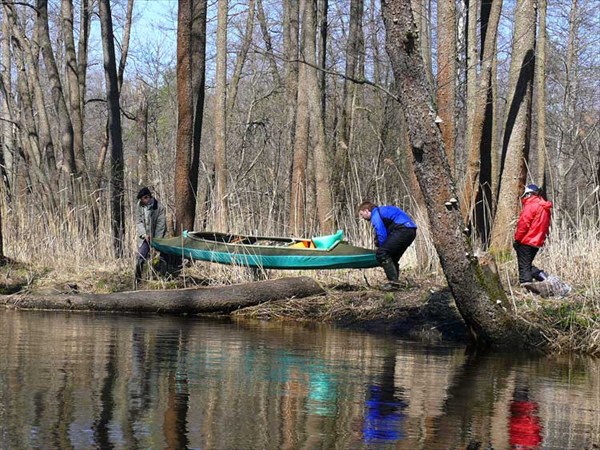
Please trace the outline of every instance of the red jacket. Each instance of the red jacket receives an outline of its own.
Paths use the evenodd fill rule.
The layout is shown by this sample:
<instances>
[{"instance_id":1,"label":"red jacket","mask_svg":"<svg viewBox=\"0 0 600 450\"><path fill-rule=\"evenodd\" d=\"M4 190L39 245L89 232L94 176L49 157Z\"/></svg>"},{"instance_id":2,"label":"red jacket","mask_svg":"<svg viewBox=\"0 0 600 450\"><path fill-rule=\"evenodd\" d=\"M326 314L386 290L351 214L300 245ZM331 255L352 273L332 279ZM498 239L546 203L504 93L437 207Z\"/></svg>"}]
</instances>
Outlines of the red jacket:
<instances>
[{"instance_id":1,"label":"red jacket","mask_svg":"<svg viewBox=\"0 0 600 450\"><path fill-rule=\"evenodd\" d=\"M551 213L552 203L537 195L533 195L522 199L523 208L518 221L514 237L514 240L519 242L519 243L539 248L543 245L549 230Z\"/></svg>"}]
</instances>

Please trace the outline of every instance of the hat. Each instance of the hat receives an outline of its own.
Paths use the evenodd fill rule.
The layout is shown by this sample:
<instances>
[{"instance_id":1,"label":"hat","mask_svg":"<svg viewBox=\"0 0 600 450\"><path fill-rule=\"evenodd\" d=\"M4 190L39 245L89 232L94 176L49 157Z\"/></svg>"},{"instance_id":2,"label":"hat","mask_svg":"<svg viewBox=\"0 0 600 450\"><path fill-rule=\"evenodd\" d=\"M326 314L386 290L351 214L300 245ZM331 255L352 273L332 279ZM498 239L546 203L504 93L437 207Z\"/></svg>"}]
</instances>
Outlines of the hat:
<instances>
[{"instance_id":1,"label":"hat","mask_svg":"<svg viewBox=\"0 0 600 450\"><path fill-rule=\"evenodd\" d=\"M138 200L145 196L152 196L151 192L148 187L144 187L138 192L137 197Z\"/></svg>"},{"instance_id":2,"label":"hat","mask_svg":"<svg viewBox=\"0 0 600 450\"><path fill-rule=\"evenodd\" d=\"M523 194L522 197L526 196L528 194L538 194L539 190L538 186L534 184L531 184L526 186Z\"/></svg>"}]
</instances>

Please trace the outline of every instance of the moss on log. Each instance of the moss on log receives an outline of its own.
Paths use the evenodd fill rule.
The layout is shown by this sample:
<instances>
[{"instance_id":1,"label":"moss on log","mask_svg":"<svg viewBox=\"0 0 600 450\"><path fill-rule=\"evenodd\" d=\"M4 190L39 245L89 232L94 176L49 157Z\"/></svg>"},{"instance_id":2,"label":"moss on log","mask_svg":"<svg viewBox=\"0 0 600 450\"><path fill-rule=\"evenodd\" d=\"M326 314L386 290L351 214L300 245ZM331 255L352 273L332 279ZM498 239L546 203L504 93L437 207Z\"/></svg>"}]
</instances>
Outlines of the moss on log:
<instances>
[{"instance_id":1,"label":"moss on log","mask_svg":"<svg viewBox=\"0 0 600 450\"><path fill-rule=\"evenodd\" d=\"M295 277L225 286L192 288L172 290L134 291L106 294L79 293L38 296L27 294L10 295L0 299L0 306L23 309L66 310L147 313L193 314L208 313L228 313L238 309L270 301L324 294L324 290L316 281L309 277Z\"/></svg>"}]
</instances>

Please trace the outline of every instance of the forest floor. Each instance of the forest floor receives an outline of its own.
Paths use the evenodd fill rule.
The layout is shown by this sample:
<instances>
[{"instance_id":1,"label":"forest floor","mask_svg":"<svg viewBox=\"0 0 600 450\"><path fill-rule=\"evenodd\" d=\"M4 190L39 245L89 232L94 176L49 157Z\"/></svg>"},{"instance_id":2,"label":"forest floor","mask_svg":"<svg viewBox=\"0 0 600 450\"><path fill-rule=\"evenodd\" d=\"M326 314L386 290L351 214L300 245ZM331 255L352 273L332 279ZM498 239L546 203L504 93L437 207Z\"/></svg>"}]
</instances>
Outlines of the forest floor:
<instances>
[{"instance_id":1,"label":"forest floor","mask_svg":"<svg viewBox=\"0 0 600 450\"><path fill-rule=\"evenodd\" d=\"M467 342L468 331L454 303L453 298L442 277L418 274L403 270L401 288L390 293L378 289L383 280L377 269L371 269L359 276L360 271L341 272L338 276L319 272L314 275L326 291L325 295L297 299L274 301L238 310L232 316L234 320L270 320L329 323L336 326L377 333L386 333L423 342ZM543 298L519 288L508 287L507 296L517 316L522 320L542 327L549 342L551 351L558 352L574 351L591 354L600 354L600 313L597 308L597 302L576 291L564 298ZM27 264L8 261L0 269L0 295L24 292L40 296L63 293L104 293L130 291L133 287L131 267L97 267L74 271L63 269L35 268ZM154 290L238 283L251 281L249 272L240 268L233 269L221 266L216 271L200 265L168 279L155 275L141 285L140 289ZM286 276L295 274L283 272ZM367 275L376 283L370 282Z\"/></svg>"}]
</instances>

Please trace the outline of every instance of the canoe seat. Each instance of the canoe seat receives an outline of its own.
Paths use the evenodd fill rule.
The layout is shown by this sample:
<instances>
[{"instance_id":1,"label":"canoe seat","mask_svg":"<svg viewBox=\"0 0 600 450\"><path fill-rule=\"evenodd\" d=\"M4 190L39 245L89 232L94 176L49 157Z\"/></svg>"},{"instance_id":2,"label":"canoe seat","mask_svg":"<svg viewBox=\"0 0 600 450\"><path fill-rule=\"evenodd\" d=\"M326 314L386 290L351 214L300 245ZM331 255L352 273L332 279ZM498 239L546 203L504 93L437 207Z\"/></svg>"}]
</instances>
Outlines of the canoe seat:
<instances>
[{"instance_id":1,"label":"canoe seat","mask_svg":"<svg viewBox=\"0 0 600 450\"><path fill-rule=\"evenodd\" d=\"M311 241L306 240L302 241L299 241L292 244L287 247L291 248L303 248L301 249L315 248L315 244Z\"/></svg>"},{"instance_id":2,"label":"canoe seat","mask_svg":"<svg viewBox=\"0 0 600 450\"><path fill-rule=\"evenodd\" d=\"M326 250L330 249L343 239L343 230L338 230L335 234L323 236L313 237L312 241L317 249L321 249Z\"/></svg>"}]
</instances>

